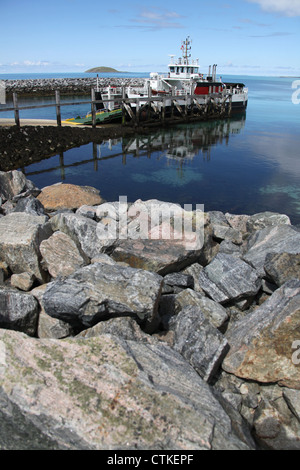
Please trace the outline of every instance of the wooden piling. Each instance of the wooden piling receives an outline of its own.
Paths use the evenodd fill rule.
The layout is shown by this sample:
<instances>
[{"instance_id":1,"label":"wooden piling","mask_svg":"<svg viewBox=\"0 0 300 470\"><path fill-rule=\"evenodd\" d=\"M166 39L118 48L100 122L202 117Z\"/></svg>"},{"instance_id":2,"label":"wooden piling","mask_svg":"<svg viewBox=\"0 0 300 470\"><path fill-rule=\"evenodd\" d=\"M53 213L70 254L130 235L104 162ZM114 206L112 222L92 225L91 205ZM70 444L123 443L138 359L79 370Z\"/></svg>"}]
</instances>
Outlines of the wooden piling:
<instances>
[{"instance_id":1,"label":"wooden piling","mask_svg":"<svg viewBox=\"0 0 300 470\"><path fill-rule=\"evenodd\" d=\"M18 105L18 101L17 94L15 93L13 93L13 102L14 110L15 122L18 127L20 127L19 109Z\"/></svg>"},{"instance_id":2,"label":"wooden piling","mask_svg":"<svg viewBox=\"0 0 300 470\"><path fill-rule=\"evenodd\" d=\"M62 152L60 152L59 157L59 164L60 168L61 180L64 181L65 179L65 174L64 157L64 153Z\"/></svg>"},{"instance_id":3,"label":"wooden piling","mask_svg":"<svg viewBox=\"0 0 300 470\"><path fill-rule=\"evenodd\" d=\"M57 126L61 127L61 116L60 99L60 93L57 89L55 92L56 110Z\"/></svg>"},{"instance_id":4,"label":"wooden piling","mask_svg":"<svg viewBox=\"0 0 300 470\"><path fill-rule=\"evenodd\" d=\"M126 86L122 85L122 100L121 104L122 112L122 125L125 125L126 121L126 117L125 100L126 92L125 87Z\"/></svg>"},{"instance_id":5,"label":"wooden piling","mask_svg":"<svg viewBox=\"0 0 300 470\"><path fill-rule=\"evenodd\" d=\"M137 99L136 106L136 114L135 118L136 118L135 122L137 126L139 125L139 121L140 107L140 101L141 100Z\"/></svg>"},{"instance_id":6,"label":"wooden piling","mask_svg":"<svg viewBox=\"0 0 300 470\"><path fill-rule=\"evenodd\" d=\"M164 95L163 99L162 110L161 118L164 123L165 121L165 116L166 112L165 114L166 108L166 98Z\"/></svg>"},{"instance_id":7,"label":"wooden piling","mask_svg":"<svg viewBox=\"0 0 300 470\"><path fill-rule=\"evenodd\" d=\"M95 90L93 89L91 89L91 104L92 122L92 127L95 128L96 126L96 116L95 97Z\"/></svg>"},{"instance_id":8,"label":"wooden piling","mask_svg":"<svg viewBox=\"0 0 300 470\"><path fill-rule=\"evenodd\" d=\"M229 105L228 116L231 116L232 110L232 95L233 97L232 93L229 98Z\"/></svg>"}]
</instances>

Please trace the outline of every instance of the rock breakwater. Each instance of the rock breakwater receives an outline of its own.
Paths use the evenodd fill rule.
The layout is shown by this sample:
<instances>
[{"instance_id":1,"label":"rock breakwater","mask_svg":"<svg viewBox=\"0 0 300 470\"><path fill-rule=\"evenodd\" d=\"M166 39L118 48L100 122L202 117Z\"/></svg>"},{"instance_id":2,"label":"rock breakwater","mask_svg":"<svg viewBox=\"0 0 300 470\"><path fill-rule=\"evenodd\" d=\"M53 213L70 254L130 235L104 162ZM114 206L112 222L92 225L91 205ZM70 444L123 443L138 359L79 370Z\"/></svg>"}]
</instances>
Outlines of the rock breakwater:
<instances>
[{"instance_id":1,"label":"rock breakwater","mask_svg":"<svg viewBox=\"0 0 300 470\"><path fill-rule=\"evenodd\" d=\"M4 80L5 84L7 98L11 98L12 93L16 93L20 96L46 96L53 95L57 89L62 95L91 95L91 89L96 88L97 84L96 74L95 77L77 78L63 78L41 79L6 80ZM139 87L144 85L144 79L140 78L128 78L124 77L106 78L102 77L98 79L100 88L110 86L137 86Z\"/></svg>"},{"instance_id":2,"label":"rock breakwater","mask_svg":"<svg viewBox=\"0 0 300 470\"><path fill-rule=\"evenodd\" d=\"M155 200L126 203L119 201L90 203L90 194L78 191L82 197L68 208L70 185L60 184L60 204L66 188L66 205L59 208L43 205L43 192L57 192L57 186L39 189L18 170L0 173L0 394L1 398L0 445L1 449L160 449L197 450L300 449L300 249L300 232L285 215L265 212L251 216L197 211L188 212L177 205ZM178 221L184 221L185 230L180 233Z\"/></svg>"}]
</instances>

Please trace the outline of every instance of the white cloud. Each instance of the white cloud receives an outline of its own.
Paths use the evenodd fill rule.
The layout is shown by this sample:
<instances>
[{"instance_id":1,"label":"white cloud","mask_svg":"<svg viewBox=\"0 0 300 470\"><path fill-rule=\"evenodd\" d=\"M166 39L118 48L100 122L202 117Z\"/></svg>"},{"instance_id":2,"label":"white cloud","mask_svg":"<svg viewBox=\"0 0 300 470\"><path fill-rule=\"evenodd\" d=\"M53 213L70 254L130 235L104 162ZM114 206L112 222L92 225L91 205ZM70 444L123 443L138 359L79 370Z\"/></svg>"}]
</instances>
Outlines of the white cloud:
<instances>
[{"instance_id":1,"label":"white cloud","mask_svg":"<svg viewBox=\"0 0 300 470\"><path fill-rule=\"evenodd\" d=\"M24 62L23 60L23 65L28 66L46 66L50 64L49 62L45 61L33 61L25 60Z\"/></svg>"},{"instance_id":2,"label":"white cloud","mask_svg":"<svg viewBox=\"0 0 300 470\"><path fill-rule=\"evenodd\" d=\"M132 19L132 22L136 23L140 26L149 30L153 30L175 28L181 28L182 26L177 20L183 17L174 11L169 11L165 9L161 8L150 7L148 8L144 8L136 18Z\"/></svg>"},{"instance_id":3,"label":"white cloud","mask_svg":"<svg viewBox=\"0 0 300 470\"><path fill-rule=\"evenodd\" d=\"M293 17L300 16L300 0L246 0L249 2L256 3L260 5L262 9L268 12L278 13L289 17Z\"/></svg>"},{"instance_id":4,"label":"white cloud","mask_svg":"<svg viewBox=\"0 0 300 470\"><path fill-rule=\"evenodd\" d=\"M274 32L272 33L271 33L263 35L250 35L249 37L256 38L260 38L267 37L265 38L272 37L278 37L289 36L293 34L294 33L284 32Z\"/></svg>"}]
</instances>

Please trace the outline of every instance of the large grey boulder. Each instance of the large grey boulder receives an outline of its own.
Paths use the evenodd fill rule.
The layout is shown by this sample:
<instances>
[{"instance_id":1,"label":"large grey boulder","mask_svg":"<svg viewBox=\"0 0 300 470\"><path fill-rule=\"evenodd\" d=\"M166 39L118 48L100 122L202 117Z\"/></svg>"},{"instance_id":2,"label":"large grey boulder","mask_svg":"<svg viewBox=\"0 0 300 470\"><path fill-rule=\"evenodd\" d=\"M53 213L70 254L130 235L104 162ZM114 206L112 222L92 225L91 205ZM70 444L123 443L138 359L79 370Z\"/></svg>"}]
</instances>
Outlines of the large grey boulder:
<instances>
[{"instance_id":1,"label":"large grey boulder","mask_svg":"<svg viewBox=\"0 0 300 470\"><path fill-rule=\"evenodd\" d=\"M269 211L259 213L255 214L249 217L247 221L247 231L251 232L265 228L271 226L287 225L291 225L290 219L287 215Z\"/></svg>"},{"instance_id":2,"label":"large grey boulder","mask_svg":"<svg viewBox=\"0 0 300 470\"><path fill-rule=\"evenodd\" d=\"M276 384L269 384L271 385L261 387L261 399L259 404L254 413L253 428L253 435L261 448L271 450L300 450L300 428L295 407L299 401L300 394L300 390L287 389Z\"/></svg>"},{"instance_id":3,"label":"large grey boulder","mask_svg":"<svg viewBox=\"0 0 300 470\"><path fill-rule=\"evenodd\" d=\"M280 286L288 280L292 278L300 278L300 246L299 249L299 253L295 254L287 253L268 253L265 259L264 269L266 273L268 278L278 286Z\"/></svg>"},{"instance_id":4,"label":"large grey boulder","mask_svg":"<svg viewBox=\"0 0 300 470\"><path fill-rule=\"evenodd\" d=\"M144 332L139 325L136 320L130 317L119 317L117 318L112 318L108 320L99 322L94 326L90 328L84 330L77 335L76 338L83 338L87 339L105 334L110 334L126 340L136 341L148 343L152 343L155 342L155 337Z\"/></svg>"},{"instance_id":5,"label":"large grey boulder","mask_svg":"<svg viewBox=\"0 0 300 470\"><path fill-rule=\"evenodd\" d=\"M89 259L78 247L71 237L62 232L56 230L48 239L43 241L40 245L40 251L43 258L43 263L53 278L60 276L67 276L83 266L89 264Z\"/></svg>"},{"instance_id":6,"label":"large grey boulder","mask_svg":"<svg viewBox=\"0 0 300 470\"><path fill-rule=\"evenodd\" d=\"M164 275L175 271L179 271L182 269L198 260L201 255L201 250L186 250L186 245L184 240L154 240L150 239L136 240L127 240L120 240L110 256L117 261L127 262L130 266L155 272Z\"/></svg>"},{"instance_id":7,"label":"large grey boulder","mask_svg":"<svg viewBox=\"0 0 300 470\"><path fill-rule=\"evenodd\" d=\"M199 307L204 315L215 328L220 328L227 321L229 316L227 311L222 305L207 297L202 295L198 292L191 289L185 289L176 295L174 302L174 313L177 314L186 307L191 306Z\"/></svg>"},{"instance_id":8,"label":"large grey boulder","mask_svg":"<svg viewBox=\"0 0 300 470\"><path fill-rule=\"evenodd\" d=\"M242 233L237 229L232 227L223 213L219 211L212 211L208 212L208 216L209 215L213 231L213 237L221 241L222 240L226 240L230 241L234 243L241 244L242 242Z\"/></svg>"},{"instance_id":9,"label":"large grey boulder","mask_svg":"<svg viewBox=\"0 0 300 470\"><path fill-rule=\"evenodd\" d=\"M23 173L16 170L6 172L0 171L0 197L3 201L6 200L12 200L13 198L21 193L24 193L31 190L37 190L33 182L27 179Z\"/></svg>"},{"instance_id":10,"label":"large grey boulder","mask_svg":"<svg viewBox=\"0 0 300 470\"><path fill-rule=\"evenodd\" d=\"M218 253L214 258L211 263L204 268L199 274L198 281L201 288L214 300L221 303L225 303L229 301L238 300L253 296L257 293L261 285L261 280L257 272L248 264L235 256L223 253Z\"/></svg>"},{"instance_id":11,"label":"large grey boulder","mask_svg":"<svg viewBox=\"0 0 300 470\"><path fill-rule=\"evenodd\" d=\"M105 319L121 316L132 316L145 323L152 323L156 317L163 280L158 274L123 266L100 263L96 263L82 268L66 278L59 278L48 285L43 297L43 303L45 311L48 315L58 318L69 323L75 327L88 328Z\"/></svg>"},{"instance_id":12,"label":"large grey boulder","mask_svg":"<svg viewBox=\"0 0 300 470\"><path fill-rule=\"evenodd\" d=\"M127 224L121 224L118 243L114 246L111 255L116 261L126 262L132 267L144 269L164 275L181 270L195 262L207 263L211 258L216 243L212 239L212 230L209 218L206 214L198 210L188 211L175 204L154 200L144 201L138 200L128 208L127 217Z\"/></svg>"},{"instance_id":13,"label":"large grey boulder","mask_svg":"<svg viewBox=\"0 0 300 470\"><path fill-rule=\"evenodd\" d=\"M37 331L36 333L38 338L54 338L59 339L64 338L70 336L74 336L72 328L70 324L56 318L51 317L45 313L43 303L43 296L45 291L47 287L47 283L34 288L30 292L37 300L39 304L40 309L39 313Z\"/></svg>"},{"instance_id":14,"label":"large grey boulder","mask_svg":"<svg viewBox=\"0 0 300 470\"><path fill-rule=\"evenodd\" d=\"M297 419L300 423L300 390L284 389L283 394L283 396L287 403L293 414Z\"/></svg>"},{"instance_id":15,"label":"large grey boulder","mask_svg":"<svg viewBox=\"0 0 300 470\"><path fill-rule=\"evenodd\" d=\"M300 241L300 233L293 226L284 224L282 225L269 226L255 232L249 239L247 250L243 258L247 262L257 270L260 276L265 276L264 263L265 265L266 258L269 253L286 253L295 254L299 253Z\"/></svg>"},{"instance_id":16,"label":"large grey boulder","mask_svg":"<svg viewBox=\"0 0 300 470\"><path fill-rule=\"evenodd\" d=\"M210 449L215 450L246 450L255 448L253 442L244 432L237 434L229 416L212 393L210 388L181 356L163 343L149 344L123 340L111 335L104 335L87 339L35 339L14 331L0 330L0 341L2 354L0 372L0 445L1 449L28 450L158 450L162 451L172 449L187 451Z\"/></svg>"},{"instance_id":17,"label":"large grey boulder","mask_svg":"<svg viewBox=\"0 0 300 470\"><path fill-rule=\"evenodd\" d=\"M47 215L43 206L38 199L31 195L28 195L30 196L20 198L17 202L15 208L11 211L14 212L26 212L31 214L40 216Z\"/></svg>"},{"instance_id":18,"label":"large grey boulder","mask_svg":"<svg viewBox=\"0 0 300 470\"><path fill-rule=\"evenodd\" d=\"M278 383L290 388L300 389L300 382L299 365L293 359L294 351L293 344L300 344L300 334L299 330L300 320L300 280L292 279L284 284L273 293L271 297L258 308L249 313L242 319L235 323L226 336L230 346L230 350L222 365L224 370L239 377L264 383Z\"/></svg>"},{"instance_id":19,"label":"large grey boulder","mask_svg":"<svg viewBox=\"0 0 300 470\"><path fill-rule=\"evenodd\" d=\"M193 288L194 286L194 280L192 276L188 274L180 273L170 273L172 274L167 274L164 278L164 284L167 286L181 288Z\"/></svg>"},{"instance_id":20,"label":"large grey boulder","mask_svg":"<svg viewBox=\"0 0 300 470\"><path fill-rule=\"evenodd\" d=\"M35 279L34 275L26 272L18 274L13 274L10 279L10 283L12 287L15 287L23 291L29 291L34 283Z\"/></svg>"},{"instance_id":21,"label":"large grey boulder","mask_svg":"<svg viewBox=\"0 0 300 470\"><path fill-rule=\"evenodd\" d=\"M170 328L174 333L174 342L173 346L175 350L179 352L193 367L205 381L210 382L214 377L222 361L226 355L229 349L227 340L206 318L199 307L189 306L183 309L179 314L171 319L170 324Z\"/></svg>"},{"instance_id":22,"label":"large grey boulder","mask_svg":"<svg viewBox=\"0 0 300 470\"><path fill-rule=\"evenodd\" d=\"M97 236L97 222L91 219L78 214L70 213L59 213L51 218L51 224L53 231L60 231L71 237L72 239L85 254L87 256L91 258L95 257L101 250L100 240Z\"/></svg>"},{"instance_id":23,"label":"large grey boulder","mask_svg":"<svg viewBox=\"0 0 300 470\"><path fill-rule=\"evenodd\" d=\"M226 214L225 212L225 217L230 226L235 229L239 231L242 235L243 236L248 232L247 223L249 219L251 216L244 214L232 214L227 212Z\"/></svg>"},{"instance_id":24,"label":"large grey boulder","mask_svg":"<svg viewBox=\"0 0 300 470\"><path fill-rule=\"evenodd\" d=\"M46 273L42 268L40 263L41 257L39 247L41 242L52 234L51 228L46 216L38 216L25 213L11 213L0 219L0 260L5 261L8 265L13 273L17 274L25 272L33 274L41 283L46 279Z\"/></svg>"},{"instance_id":25,"label":"large grey boulder","mask_svg":"<svg viewBox=\"0 0 300 470\"><path fill-rule=\"evenodd\" d=\"M11 287L0 286L0 328L4 328L23 332L33 337L36 334L39 311L39 306L37 300L32 295L20 291Z\"/></svg>"},{"instance_id":26,"label":"large grey boulder","mask_svg":"<svg viewBox=\"0 0 300 470\"><path fill-rule=\"evenodd\" d=\"M203 266L201 264L197 263L193 263L182 271L183 273L191 275L193 277L194 283L193 289L203 295L205 295L205 293L201 287L200 286L199 281L198 283L199 273L203 270Z\"/></svg>"}]
</instances>

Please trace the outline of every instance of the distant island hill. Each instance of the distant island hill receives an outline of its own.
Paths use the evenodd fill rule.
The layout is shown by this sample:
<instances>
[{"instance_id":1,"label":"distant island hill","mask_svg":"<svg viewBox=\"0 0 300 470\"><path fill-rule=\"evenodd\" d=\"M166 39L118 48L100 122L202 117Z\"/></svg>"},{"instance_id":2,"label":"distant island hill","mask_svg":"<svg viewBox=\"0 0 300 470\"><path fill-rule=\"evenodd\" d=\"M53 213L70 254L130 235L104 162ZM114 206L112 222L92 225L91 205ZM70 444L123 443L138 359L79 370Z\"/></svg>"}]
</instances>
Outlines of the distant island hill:
<instances>
[{"instance_id":1,"label":"distant island hill","mask_svg":"<svg viewBox=\"0 0 300 470\"><path fill-rule=\"evenodd\" d=\"M96 67L86 70L85 73L127 73L129 72L119 71L115 69L110 67L100 66L101 67Z\"/></svg>"}]
</instances>

